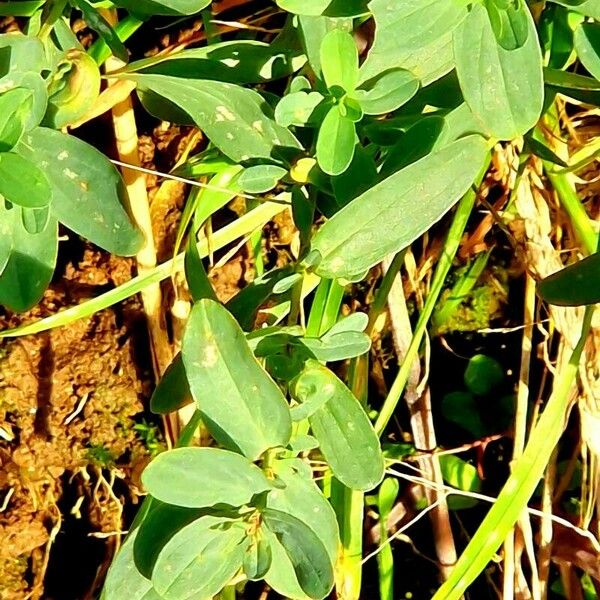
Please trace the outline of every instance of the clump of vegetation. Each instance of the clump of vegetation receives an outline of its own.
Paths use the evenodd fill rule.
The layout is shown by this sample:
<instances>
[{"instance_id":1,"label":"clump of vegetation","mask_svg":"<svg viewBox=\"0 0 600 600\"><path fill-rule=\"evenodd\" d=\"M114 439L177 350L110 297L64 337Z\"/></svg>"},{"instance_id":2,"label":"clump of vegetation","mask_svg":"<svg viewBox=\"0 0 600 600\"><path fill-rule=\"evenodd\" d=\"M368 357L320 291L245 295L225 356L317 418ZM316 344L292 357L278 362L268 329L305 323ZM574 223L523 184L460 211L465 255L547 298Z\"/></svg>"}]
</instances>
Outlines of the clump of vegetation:
<instances>
[{"instance_id":1,"label":"clump of vegetation","mask_svg":"<svg viewBox=\"0 0 600 600\"><path fill-rule=\"evenodd\" d=\"M103 600L133 597L172 600L244 597L254 581L288 598L363 598L363 561L378 556L378 591L384 600L394 599L394 580L408 576L397 569L391 544L407 527L394 520L399 504L416 520L429 512L440 580L425 592L436 600L461 599L503 546L505 598L520 586L519 597L551 587L548 523L555 522L599 548L591 528L597 515L597 352L591 343L594 304L600 301L598 231L576 193L573 175L597 154L594 137L584 157L570 157L560 129L569 116L564 99L600 106L600 5L595 1L431 0L279 0L271 4L274 28L219 19L210 0L11 0L0 6L0 15L19 16L22 32L0 36L0 303L11 311L26 312L42 298L56 268L61 230L69 230L112 254L135 257L138 276L85 302L0 333L3 337L33 334L70 323L139 293L146 313L156 385L149 408L164 418L169 445L165 451L156 428L145 421L132 426L153 458L140 477L147 496L105 578ZM448 277L478 201L527 264L517 394L506 393L503 366L474 348L465 367L464 387L441 398L442 415L470 436L458 451L439 448L434 427L439 424L427 385L428 335L487 328L506 301L506 283L495 278L487 263L494 249L483 241L468 266ZM189 186L169 261L157 266L151 217L137 149L136 109L168 123L199 128L204 141L190 144L167 177ZM579 399L582 445L591 465L576 526L553 514L554 491L551 482L542 492L543 539L536 569L528 504L543 477L550 481L575 390ZM135 31L151 31L156 19L171 25L198 16L206 36L201 44L131 60ZM496 497L485 496L482 461L455 456L486 445L494 435L513 437L510 474ZM206 269L247 243L256 277L223 304ZM532 352L535 306L553 321L562 338L547 351L554 382L540 384L541 401L529 392L530 368L545 369ZM262 227L286 211L296 226L286 265L270 266L263 250ZM112 159L70 132L111 110L118 158ZM369 352L387 305L400 368L386 379ZM411 246L442 231L441 250L426 276L417 277ZM544 230L545 182L557 194L567 231L566 239ZM489 503L491 507L468 531L469 544L456 543L450 515ZM171 328L165 327L160 282L183 270L185 287L174 277ZM417 309L412 322L397 283L406 260ZM342 303L367 279L373 292L360 310L342 311ZM365 506L378 521L377 547L364 558ZM88 448L88 461L112 469L117 458L102 444ZM94 43L85 48L69 26L80 17L94 33ZM219 229L223 207L241 197L244 213ZM492 206L488 190L501 179L505 194ZM515 546L526 538L527 569ZM598 570L583 568L582 591ZM412 433L400 440L402 418ZM373 269L382 263L384 276L374 280ZM406 398L410 420L399 406ZM508 230L520 223L519 237Z\"/></svg>"}]
</instances>

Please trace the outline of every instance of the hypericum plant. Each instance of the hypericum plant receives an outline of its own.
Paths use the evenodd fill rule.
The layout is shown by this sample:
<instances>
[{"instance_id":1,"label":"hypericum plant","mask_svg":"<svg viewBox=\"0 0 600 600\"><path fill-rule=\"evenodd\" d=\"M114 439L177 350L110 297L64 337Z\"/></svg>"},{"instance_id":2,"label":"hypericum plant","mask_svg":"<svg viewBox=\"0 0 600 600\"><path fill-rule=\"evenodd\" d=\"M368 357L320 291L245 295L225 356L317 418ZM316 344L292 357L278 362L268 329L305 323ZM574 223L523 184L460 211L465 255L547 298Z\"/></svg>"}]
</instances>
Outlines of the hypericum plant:
<instances>
[{"instance_id":1,"label":"hypericum plant","mask_svg":"<svg viewBox=\"0 0 600 600\"><path fill-rule=\"evenodd\" d=\"M126 213L126 195L122 181L116 169L104 155L88 144L59 130L86 112L100 91L100 74L97 64L79 47L69 47L78 41L63 31L63 35L43 38L35 35L9 34L0 35L0 179L0 224L2 231L0 242L0 303L16 311L25 311L39 300L53 274L58 250L58 223L62 224L108 251L122 255L133 255L140 247L143 239Z\"/></svg>"},{"instance_id":2,"label":"hypericum plant","mask_svg":"<svg viewBox=\"0 0 600 600\"><path fill-rule=\"evenodd\" d=\"M183 264L194 303L181 350L158 385L150 407L163 415L193 400L198 409L175 448L156 457L142 475L149 494L110 570L103 593L104 600L210 598L248 580L265 580L275 591L292 598L324 598L331 592L336 574L341 598L359 598L364 493L383 481L384 462L378 440L394 413L474 203L493 145L518 139L523 162L531 155L539 158L589 252L598 238L577 199L562 193L567 164L551 150L553 102L559 92L584 102L600 103L598 80L566 71L577 57L593 76L600 76L597 0L537 3L533 12L524 0L276 0L279 8L289 13L283 30L271 41L231 40L132 62L110 76L135 83L140 101L149 113L174 123L196 125L209 140L209 146L173 172L189 179L211 178L192 189L184 210L175 250L185 246ZM2 121L0 166L6 228L13 240L0 284L0 301L16 308L28 306L41 294L55 257L57 219L110 251L133 253L140 242L119 201L120 180L106 159L80 141L47 127L63 127L83 116L97 90L98 74L89 57L100 63L111 53L126 61L125 39L150 16L200 15L210 24L208 0L102 0L6 2L0 14L30 15L29 36L2 36L11 50L0 54L6 88L0 98L15 119ZM363 280L375 264L400 253L461 201L404 362L373 427L365 410L368 393L365 372L371 327L386 298L394 271L385 279L370 315L339 316L345 283ZM568 394L583 346L580 342L565 375L500 497L436 598L458 599L490 560L532 495L560 433ZM300 239L297 261L259 276L224 306L216 298L200 258L263 225L283 206L291 208ZM169 263L69 312L3 335L33 333L107 306L172 273ZM238 195L248 199L248 213L208 241L197 236L214 213ZM64 18L77 9L101 38L86 55L73 39ZM375 26L373 42L361 59L355 40L369 19ZM540 288L550 300L563 301L565 272ZM377 496L381 514L388 513L398 491L387 483ZM212 447L189 447L200 422L215 442ZM18 162L31 173L26 194L10 177ZM325 363L350 359L348 386ZM121 8L122 21L112 28L99 10ZM596 257L572 268L597 274ZM444 476L471 466L448 459ZM580 295L570 303L597 300L597 289ZM38 269L41 257L43 277L29 277L32 262ZM316 288L307 320L303 301ZM268 327L254 326L260 308ZM323 474L326 485L315 484L313 470ZM394 594L389 577L381 589ZM21 299L6 295L25 288ZM590 329L590 310L583 333Z\"/></svg>"}]
</instances>

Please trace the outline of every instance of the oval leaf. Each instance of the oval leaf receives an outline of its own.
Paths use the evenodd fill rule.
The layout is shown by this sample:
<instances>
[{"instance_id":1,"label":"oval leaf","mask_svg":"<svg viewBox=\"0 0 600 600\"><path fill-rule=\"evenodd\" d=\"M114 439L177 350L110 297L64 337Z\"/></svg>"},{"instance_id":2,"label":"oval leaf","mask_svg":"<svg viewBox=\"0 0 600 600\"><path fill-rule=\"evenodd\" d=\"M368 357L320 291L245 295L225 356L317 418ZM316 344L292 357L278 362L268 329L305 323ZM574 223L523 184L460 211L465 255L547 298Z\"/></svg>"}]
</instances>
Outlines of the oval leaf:
<instances>
[{"instance_id":1,"label":"oval leaf","mask_svg":"<svg viewBox=\"0 0 600 600\"><path fill-rule=\"evenodd\" d=\"M0 232L3 239L3 250L0 256L0 265L4 262L4 268L0 277L0 304L6 306L16 312L25 312L39 301L51 279L55 267L58 248L58 227L56 219L50 218L42 232L30 234L23 225L22 213L23 209L14 205L10 210L6 209L4 202L0 202Z\"/></svg>"},{"instance_id":2,"label":"oval leaf","mask_svg":"<svg viewBox=\"0 0 600 600\"><path fill-rule=\"evenodd\" d=\"M300 148L300 144L289 130L277 124L271 117L271 113L263 98L256 92L233 84L215 81L191 80L168 76L144 74L132 74L126 76L137 82L141 87L167 99L190 116L193 121L222 152L235 162L240 162L253 158L272 158L280 147Z\"/></svg>"},{"instance_id":3,"label":"oval leaf","mask_svg":"<svg viewBox=\"0 0 600 600\"><path fill-rule=\"evenodd\" d=\"M135 564L133 552L137 531L134 532L129 534L123 545L110 565L101 596L101 600L122 600L123 596L123 590L127 589L127 596L128 600L162 600L153 588L151 581L144 577L138 570Z\"/></svg>"},{"instance_id":4,"label":"oval leaf","mask_svg":"<svg viewBox=\"0 0 600 600\"><path fill-rule=\"evenodd\" d=\"M199 12L211 4L211 0L114 0L115 5L126 9L135 14L145 15L149 16L156 15L191 15Z\"/></svg>"},{"instance_id":5,"label":"oval leaf","mask_svg":"<svg viewBox=\"0 0 600 600\"><path fill-rule=\"evenodd\" d=\"M53 198L52 213L70 229L111 253L127 256L134 255L139 249L143 241L142 235L132 223L125 209L126 193L119 173L104 155L88 144L72 136L46 128L38 127L27 133L15 149L19 154L37 164L44 172L51 186Z\"/></svg>"},{"instance_id":6,"label":"oval leaf","mask_svg":"<svg viewBox=\"0 0 600 600\"><path fill-rule=\"evenodd\" d=\"M293 383L292 396L300 402L314 403L314 396L326 396L328 400L309 417L310 426L335 477L348 487L359 490L370 490L381 481L384 471L384 462L378 438L363 408L348 388L328 369L316 361L310 360L303 371Z\"/></svg>"},{"instance_id":7,"label":"oval leaf","mask_svg":"<svg viewBox=\"0 0 600 600\"><path fill-rule=\"evenodd\" d=\"M287 445L291 434L291 419L288 405L280 389L259 364L249 347L242 330L228 311L218 303L204 298L193 307L183 340L182 355L191 391L202 413L204 423L215 438L225 447L241 452L254 461L267 449Z\"/></svg>"},{"instance_id":8,"label":"oval leaf","mask_svg":"<svg viewBox=\"0 0 600 600\"><path fill-rule=\"evenodd\" d=\"M318 535L300 520L287 513L267 508L262 513L264 524L276 537L284 549L291 562L299 584L304 593L311 598L318 600L325 598L333 588L334 576L333 568L326 550Z\"/></svg>"},{"instance_id":9,"label":"oval leaf","mask_svg":"<svg viewBox=\"0 0 600 600\"><path fill-rule=\"evenodd\" d=\"M161 502L153 498L148 511L145 515L135 533L134 558L137 569L145 577L150 578L155 563L163 547L178 531L193 521L202 516L202 510L175 506Z\"/></svg>"},{"instance_id":10,"label":"oval leaf","mask_svg":"<svg viewBox=\"0 0 600 600\"><path fill-rule=\"evenodd\" d=\"M303 126L311 122L311 118L317 106L322 102L324 98L321 94L317 92L298 91L286 95L279 101L275 109L275 118L278 123L285 127L292 125L299 126Z\"/></svg>"},{"instance_id":11,"label":"oval leaf","mask_svg":"<svg viewBox=\"0 0 600 600\"><path fill-rule=\"evenodd\" d=\"M320 51L320 57L323 76L326 84L329 88L338 87L347 92L351 92L354 90L358 80L358 52L353 36L349 33L340 29L333 29L326 34L321 44Z\"/></svg>"},{"instance_id":12,"label":"oval leaf","mask_svg":"<svg viewBox=\"0 0 600 600\"><path fill-rule=\"evenodd\" d=\"M0 194L7 200L24 208L41 208L49 204L52 196L52 191L44 172L29 160L13 152L2 152L0 156Z\"/></svg>"},{"instance_id":13,"label":"oval leaf","mask_svg":"<svg viewBox=\"0 0 600 600\"><path fill-rule=\"evenodd\" d=\"M366 82L353 94L358 101L364 113L370 115L378 115L387 113L395 110L410 100L419 90L420 82L411 72L403 69L392 69L381 74L373 79Z\"/></svg>"},{"instance_id":14,"label":"oval leaf","mask_svg":"<svg viewBox=\"0 0 600 600\"><path fill-rule=\"evenodd\" d=\"M465 3L454 0L396 0L392 3L388 0L372 0L369 4L369 8L373 15L376 27L374 42L366 60L360 70L360 81L365 82L392 68L401 68L412 72L424 86L438 79L453 69L454 63L452 44L452 35L454 30L467 14Z\"/></svg>"},{"instance_id":15,"label":"oval leaf","mask_svg":"<svg viewBox=\"0 0 600 600\"><path fill-rule=\"evenodd\" d=\"M170 412L175 411L193 401L189 387L181 354L179 352L173 359L158 383L151 397L150 406L152 412L159 414L166 414Z\"/></svg>"},{"instance_id":16,"label":"oval leaf","mask_svg":"<svg viewBox=\"0 0 600 600\"><path fill-rule=\"evenodd\" d=\"M600 253L596 253L548 277L541 282L538 287L539 292L543 299L552 304L564 306L576 306L600 303Z\"/></svg>"},{"instance_id":17,"label":"oval leaf","mask_svg":"<svg viewBox=\"0 0 600 600\"><path fill-rule=\"evenodd\" d=\"M162 502L188 508L210 507L221 504L239 507L249 502L254 495L271 489L272 485L260 469L241 455L229 451L216 448L193 448L174 449L160 454L147 466L142 475L142 482L150 494Z\"/></svg>"},{"instance_id":18,"label":"oval leaf","mask_svg":"<svg viewBox=\"0 0 600 600\"><path fill-rule=\"evenodd\" d=\"M582 23L575 29L574 36L574 43L577 54L583 65L596 79L600 80L600 24L596 23Z\"/></svg>"},{"instance_id":19,"label":"oval leaf","mask_svg":"<svg viewBox=\"0 0 600 600\"><path fill-rule=\"evenodd\" d=\"M382 260L387 254L395 253L410 244L442 217L467 190L482 167L487 151L487 144L481 136L473 135L459 140L427 156L385 179L351 202L325 223L313 238L312 249L320 252L321 260L316 270L319 275L326 278L360 279L368 269Z\"/></svg>"},{"instance_id":20,"label":"oval leaf","mask_svg":"<svg viewBox=\"0 0 600 600\"><path fill-rule=\"evenodd\" d=\"M349 117L342 115L337 104L330 108L321 125L316 144L316 155L320 168L329 175L339 175L347 169L353 158L355 147L355 124Z\"/></svg>"},{"instance_id":21,"label":"oval leaf","mask_svg":"<svg viewBox=\"0 0 600 600\"><path fill-rule=\"evenodd\" d=\"M497 41L486 9L481 4L475 4L469 15L456 31L454 38L454 49L457 73L465 100L475 116L493 137L509 140L524 134L536 124L542 111L544 94L541 51L534 22L530 12L526 10L529 27L528 37L524 45L514 50L506 50Z\"/></svg>"},{"instance_id":22,"label":"oval leaf","mask_svg":"<svg viewBox=\"0 0 600 600\"><path fill-rule=\"evenodd\" d=\"M241 189L246 192L255 194L267 192L275 187L279 181L287 174L287 170L276 165L257 165L246 168L239 176L238 183Z\"/></svg>"},{"instance_id":23,"label":"oval leaf","mask_svg":"<svg viewBox=\"0 0 600 600\"><path fill-rule=\"evenodd\" d=\"M153 571L152 582L157 592L166 600L191 600L212 598L229 582L242 565L248 542L245 524L220 517L204 516L183 528L165 545L158 557Z\"/></svg>"},{"instance_id":24,"label":"oval leaf","mask_svg":"<svg viewBox=\"0 0 600 600\"><path fill-rule=\"evenodd\" d=\"M17 143L21 137L33 106L33 92L29 89L18 87L5 92L0 95L0 151L5 152L11 150Z\"/></svg>"}]
</instances>

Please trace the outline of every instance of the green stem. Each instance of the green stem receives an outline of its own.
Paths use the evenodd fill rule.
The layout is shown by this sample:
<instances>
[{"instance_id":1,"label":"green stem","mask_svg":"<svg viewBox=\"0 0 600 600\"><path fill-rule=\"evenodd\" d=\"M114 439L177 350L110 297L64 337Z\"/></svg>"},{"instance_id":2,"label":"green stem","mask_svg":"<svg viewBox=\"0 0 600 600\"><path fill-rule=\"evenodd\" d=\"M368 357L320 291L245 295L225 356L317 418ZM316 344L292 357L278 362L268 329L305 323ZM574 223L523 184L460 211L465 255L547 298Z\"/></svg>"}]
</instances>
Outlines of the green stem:
<instances>
[{"instance_id":1,"label":"green stem","mask_svg":"<svg viewBox=\"0 0 600 600\"><path fill-rule=\"evenodd\" d=\"M464 551L448 579L434 595L433 600L457 600L462 597L468 587L485 568L521 514L535 490L550 458L561 437L571 401L571 390L577 374L586 340L591 328L594 307L589 305L586 309L579 340L571 355L567 365L560 375L551 397L537 424L534 428L523 453L515 463L513 471L494 504Z\"/></svg>"},{"instance_id":2,"label":"green stem","mask_svg":"<svg viewBox=\"0 0 600 600\"><path fill-rule=\"evenodd\" d=\"M129 15L117 23L113 28L119 39L123 42L130 38L141 26L145 22L130 15ZM113 53L103 39L99 39L89 48L88 53L96 62L100 67Z\"/></svg>"},{"instance_id":3,"label":"green stem","mask_svg":"<svg viewBox=\"0 0 600 600\"><path fill-rule=\"evenodd\" d=\"M334 479L331 486L331 503L337 515L342 546L342 556L336 574L338 594L346 600L359 600L362 581L363 530L364 512L364 493L352 490ZM385 308L392 285L403 263L406 249L395 255L378 288L374 299L369 308L369 318L367 333L371 333L376 321ZM363 355L351 361L348 379L351 391L365 405L368 394L368 373L369 359L368 355Z\"/></svg>"},{"instance_id":4,"label":"green stem","mask_svg":"<svg viewBox=\"0 0 600 600\"><path fill-rule=\"evenodd\" d=\"M418 355L421 343L426 331L428 323L441 293L446 278L457 252L470 215L473 209L477 195L475 188L471 188L460 201L455 214L441 255L432 281L430 290L414 331L412 339L402 364L383 405L375 424L375 429L379 436L383 433L397 406L407 383L411 368ZM477 186L482 182L489 163L486 161L485 167L480 173L476 181Z\"/></svg>"},{"instance_id":5,"label":"green stem","mask_svg":"<svg viewBox=\"0 0 600 600\"><path fill-rule=\"evenodd\" d=\"M568 215L577 236L584 248L587 254L592 254L595 250L597 243L598 235L594 229L592 222L581 202L572 184L569 180L569 176L564 174L556 174L553 170L553 165L544 161L544 169L547 176L555 190L564 209Z\"/></svg>"}]
</instances>

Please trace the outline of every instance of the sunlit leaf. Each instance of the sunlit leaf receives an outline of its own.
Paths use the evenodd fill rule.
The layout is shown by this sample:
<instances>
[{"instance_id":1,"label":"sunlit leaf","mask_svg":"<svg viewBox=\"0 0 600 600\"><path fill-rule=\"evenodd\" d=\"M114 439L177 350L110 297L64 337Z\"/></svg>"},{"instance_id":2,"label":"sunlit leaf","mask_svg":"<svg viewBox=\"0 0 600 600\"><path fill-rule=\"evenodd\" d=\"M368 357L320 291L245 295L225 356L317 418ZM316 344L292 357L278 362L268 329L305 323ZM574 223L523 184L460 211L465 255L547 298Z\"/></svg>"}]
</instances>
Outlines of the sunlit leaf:
<instances>
[{"instance_id":1,"label":"sunlit leaf","mask_svg":"<svg viewBox=\"0 0 600 600\"><path fill-rule=\"evenodd\" d=\"M310 360L293 384L292 392L293 398L302 403L314 401L315 396L326 397L327 401L318 408L308 419L314 436L318 439L320 448L336 478L352 489L365 490L371 489L380 482L383 476L384 465L378 438L363 408L348 388L328 369L316 361Z\"/></svg>"},{"instance_id":2,"label":"sunlit leaf","mask_svg":"<svg viewBox=\"0 0 600 600\"><path fill-rule=\"evenodd\" d=\"M142 244L142 235L132 223L124 207L127 196L119 173L106 157L96 149L75 137L40 126L25 134L15 151L36 164L44 171L52 189L52 213L70 229L110 252L120 255L134 255Z\"/></svg>"},{"instance_id":3,"label":"sunlit leaf","mask_svg":"<svg viewBox=\"0 0 600 600\"><path fill-rule=\"evenodd\" d=\"M395 253L412 242L442 217L467 190L482 167L487 153L487 145L482 137L474 135L459 140L421 159L384 180L351 202L325 223L313 238L312 249L320 254L321 258L315 271L323 277L353 280L362 278L369 268L381 261L387 255Z\"/></svg>"},{"instance_id":4,"label":"sunlit leaf","mask_svg":"<svg viewBox=\"0 0 600 600\"><path fill-rule=\"evenodd\" d=\"M204 298L193 306L184 337L182 355L191 391L202 413L204 422L211 433L225 447L241 452L252 459L257 459L266 449L286 445L291 436L291 420L287 403L280 389L259 364L249 348L242 330L228 311L219 304Z\"/></svg>"},{"instance_id":5,"label":"sunlit leaf","mask_svg":"<svg viewBox=\"0 0 600 600\"><path fill-rule=\"evenodd\" d=\"M159 594L166 600L179 600L210 599L222 589L242 566L245 552L250 541L246 533L246 527L243 523L213 516L204 516L191 523L176 533L163 548L156 561L152 576L152 583Z\"/></svg>"},{"instance_id":6,"label":"sunlit leaf","mask_svg":"<svg viewBox=\"0 0 600 600\"><path fill-rule=\"evenodd\" d=\"M145 487L152 496L163 502L183 507L194 508L209 507L222 504L238 507L248 503L254 495L271 489L272 485L259 468L241 455L222 449L205 447L201 448L179 448L161 453L147 466L142 475L142 481Z\"/></svg>"},{"instance_id":7,"label":"sunlit leaf","mask_svg":"<svg viewBox=\"0 0 600 600\"><path fill-rule=\"evenodd\" d=\"M526 10L529 27L529 34L523 46L513 50L507 50L498 43L486 10L481 4L475 4L468 16L458 28L454 36L454 52L457 72L464 98L476 118L490 135L496 138L509 140L524 134L535 125L541 114L544 96L541 52L534 21L530 13Z\"/></svg>"}]
</instances>

